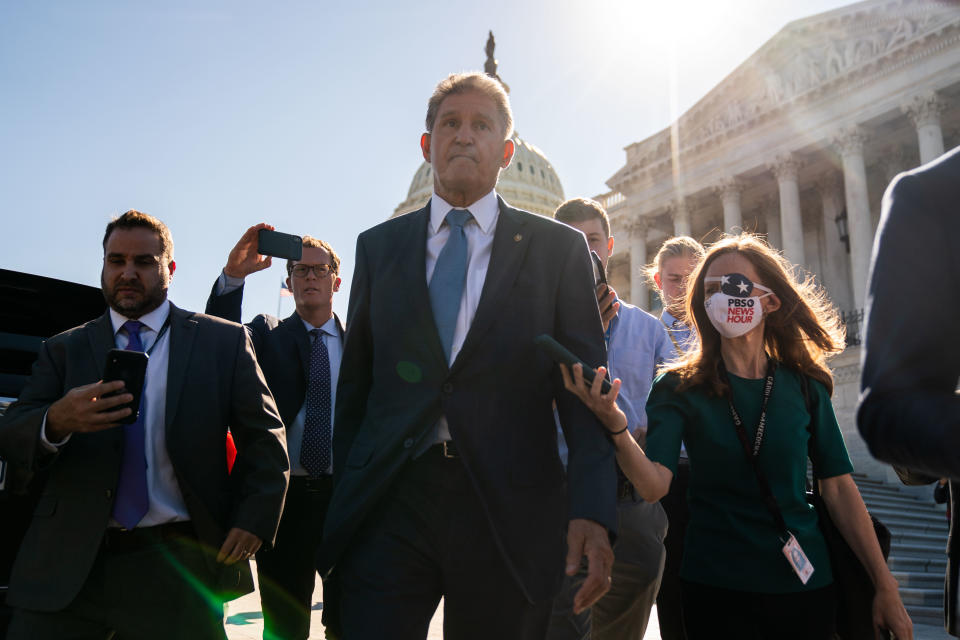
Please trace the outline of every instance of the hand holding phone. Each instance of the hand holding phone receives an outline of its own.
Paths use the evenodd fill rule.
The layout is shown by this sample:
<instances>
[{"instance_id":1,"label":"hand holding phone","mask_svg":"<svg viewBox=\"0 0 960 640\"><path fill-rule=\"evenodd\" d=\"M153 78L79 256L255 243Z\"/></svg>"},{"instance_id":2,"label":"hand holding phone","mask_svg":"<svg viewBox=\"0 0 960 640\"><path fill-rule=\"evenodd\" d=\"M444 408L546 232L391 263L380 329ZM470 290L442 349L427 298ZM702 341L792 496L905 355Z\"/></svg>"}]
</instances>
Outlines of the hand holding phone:
<instances>
[{"instance_id":1,"label":"hand holding phone","mask_svg":"<svg viewBox=\"0 0 960 640\"><path fill-rule=\"evenodd\" d=\"M571 367L575 364L581 364L583 371L583 378L588 384L592 384L597 374L596 369L585 363L558 342L551 336L547 334L542 334L534 339L535 344L553 358L555 362ZM611 384L607 379L603 379L601 385L601 390L603 394L609 393L611 389Z\"/></svg>"},{"instance_id":2,"label":"hand holding phone","mask_svg":"<svg viewBox=\"0 0 960 640\"><path fill-rule=\"evenodd\" d=\"M595 279L597 300L603 325L604 331L608 329L610 322L619 310L619 304L615 292L608 284L604 265L596 251L591 251L591 255L593 263Z\"/></svg>"},{"instance_id":3,"label":"hand holding phone","mask_svg":"<svg viewBox=\"0 0 960 640\"><path fill-rule=\"evenodd\" d=\"M115 380L111 382L100 381L72 388L59 399L50 405L46 413L45 436L48 441L55 444L60 443L70 434L76 432L93 432L117 426L129 410L128 403L132 401L132 394L125 392L123 381Z\"/></svg>"},{"instance_id":4,"label":"hand holding phone","mask_svg":"<svg viewBox=\"0 0 960 640\"><path fill-rule=\"evenodd\" d=\"M148 356L145 352L117 349L112 349L108 353L103 375L103 382L110 382L118 380L124 382L124 389L115 392L104 394L102 398L108 398L121 393L127 393L132 394L133 398L130 402L113 408L118 409L126 407L131 409L131 413L127 416L119 419L118 421L125 424L131 424L137 420L140 406L148 360Z\"/></svg>"},{"instance_id":5,"label":"hand holding phone","mask_svg":"<svg viewBox=\"0 0 960 640\"><path fill-rule=\"evenodd\" d=\"M260 223L247 229L230 252L223 270L228 277L243 279L253 273L270 267L273 259L268 255L264 255L259 252L259 232L263 230L274 231L273 227L265 223Z\"/></svg>"},{"instance_id":6,"label":"hand holding phone","mask_svg":"<svg viewBox=\"0 0 960 640\"><path fill-rule=\"evenodd\" d=\"M294 260L300 260L302 257L302 238L299 236L279 232L264 228L259 230L258 234L258 252L259 254Z\"/></svg>"}]
</instances>

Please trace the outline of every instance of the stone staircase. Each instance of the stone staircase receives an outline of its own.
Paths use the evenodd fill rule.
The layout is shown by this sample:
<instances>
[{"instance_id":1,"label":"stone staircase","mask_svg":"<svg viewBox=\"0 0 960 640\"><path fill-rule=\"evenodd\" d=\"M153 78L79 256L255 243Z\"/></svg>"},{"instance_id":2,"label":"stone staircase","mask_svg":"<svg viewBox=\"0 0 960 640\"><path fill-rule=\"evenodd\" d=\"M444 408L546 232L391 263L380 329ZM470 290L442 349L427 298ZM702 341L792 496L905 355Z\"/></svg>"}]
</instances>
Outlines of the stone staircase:
<instances>
[{"instance_id":1,"label":"stone staircase","mask_svg":"<svg viewBox=\"0 0 960 640\"><path fill-rule=\"evenodd\" d=\"M926 498L918 497L901 486L854 473L854 479L870 512L884 523L890 530L892 538L888 565L899 583L902 600L915 624L943 625L943 590L946 567L946 543L949 528L943 508L933 502L931 485Z\"/></svg>"}]
</instances>

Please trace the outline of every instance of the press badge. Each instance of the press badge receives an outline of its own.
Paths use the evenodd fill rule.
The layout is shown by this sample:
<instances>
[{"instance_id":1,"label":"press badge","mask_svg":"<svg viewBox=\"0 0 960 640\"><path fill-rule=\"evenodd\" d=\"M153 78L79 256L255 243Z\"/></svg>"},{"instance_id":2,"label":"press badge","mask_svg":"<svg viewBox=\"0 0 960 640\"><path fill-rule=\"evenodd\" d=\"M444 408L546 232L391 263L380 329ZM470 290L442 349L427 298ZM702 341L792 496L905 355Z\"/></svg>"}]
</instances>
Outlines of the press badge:
<instances>
[{"instance_id":1,"label":"press badge","mask_svg":"<svg viewBox=\"0 0 960 640\"><path fill-rule=\"evenodd\" d=\"M784 555L801 582L805 585L814 571L814 568L810 562L792 532L782 550Z\"/></svg>"}]
</instances>

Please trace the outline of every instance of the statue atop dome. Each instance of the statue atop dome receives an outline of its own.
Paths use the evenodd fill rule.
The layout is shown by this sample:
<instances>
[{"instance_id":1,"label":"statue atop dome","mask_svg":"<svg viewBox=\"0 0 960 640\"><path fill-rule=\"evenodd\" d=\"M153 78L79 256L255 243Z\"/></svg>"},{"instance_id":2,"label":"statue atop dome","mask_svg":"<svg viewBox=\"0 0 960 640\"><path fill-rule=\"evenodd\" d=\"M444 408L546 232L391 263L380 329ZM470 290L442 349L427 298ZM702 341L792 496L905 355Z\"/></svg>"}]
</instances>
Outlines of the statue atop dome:
<instances>
[{"instance_id":1,"label":"statue atop dome","mask_svg":"<svg viewBox=\"0 0 960 640\"><path fill-rule=\"evenodd\" d=\"M495 44L495 39L491 29L489 32L488 39L485 46L485 50L487 57L484 67L485 73L489 76L496 79L503 87L508 94L510 90L509 87L500 77L497 73L498 62L494 57Z\"/></svg>"}]
</instances>

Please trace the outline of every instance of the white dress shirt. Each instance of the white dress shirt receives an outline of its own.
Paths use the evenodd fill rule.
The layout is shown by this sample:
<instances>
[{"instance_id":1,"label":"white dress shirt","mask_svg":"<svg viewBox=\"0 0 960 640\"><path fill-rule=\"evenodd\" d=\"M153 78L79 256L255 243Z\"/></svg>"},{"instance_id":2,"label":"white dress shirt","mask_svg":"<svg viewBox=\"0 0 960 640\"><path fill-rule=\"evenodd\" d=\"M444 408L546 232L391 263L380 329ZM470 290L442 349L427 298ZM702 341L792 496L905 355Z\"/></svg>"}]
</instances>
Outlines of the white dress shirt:
<instances>
[{"instance_id":1,"label":"white dress shirt","mask_svg":"<svg viewBox=\"0 0 960 640\"><path fill-rule=\"evenodd\" d=\"M445 222L446 213L455 208L467 209L474 218L463 225L467 243L467 274L454 332L448 364L452 365L462 347L476 313L489 265L496 226L499 215L499 204L495 190L491 191L467 207L455 207L436 194L432 194L426 248L426 275L428 286L438 258L449 237L450 227ZM435 443L451 439L446 419L444 415L438 422Z\"/></svg>"},{"instance_id":2,"label":"white dress shirt","mask_svg":"<svg viewBox=\"0 0 960 640\"><path fill-rule=\"evenodd\" d=\"M170 327L157 339L160 330L170 313L170 303L166 299L159 307L137 319L146 326L141 328L140 336L144 350L150 352L144 386L142 406L145 434L145 454L147 462L147 484L149 500L149 509L137 527L146 527L177 521L189 520L189 515L175 475L166 444L166 403L169 359ZM128 319L111 308L110 313L116 347L122 349L128 348L129 337L120 329ZM115 521L111 520L111 526L120 526ZM226 451L224 442L224 456Z\"/></svg>"}]
</instances>

